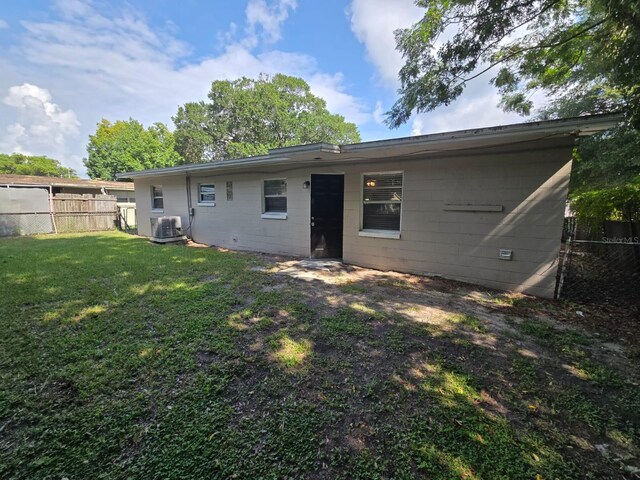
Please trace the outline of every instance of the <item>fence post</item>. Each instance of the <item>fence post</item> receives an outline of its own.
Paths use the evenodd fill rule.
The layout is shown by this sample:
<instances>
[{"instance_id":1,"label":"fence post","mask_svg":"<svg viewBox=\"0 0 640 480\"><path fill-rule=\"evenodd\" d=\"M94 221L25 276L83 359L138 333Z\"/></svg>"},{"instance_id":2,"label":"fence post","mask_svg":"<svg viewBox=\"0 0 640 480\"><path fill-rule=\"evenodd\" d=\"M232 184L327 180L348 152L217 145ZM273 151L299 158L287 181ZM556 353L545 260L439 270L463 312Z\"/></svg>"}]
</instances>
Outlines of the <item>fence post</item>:
<instances>
[{"instance_id":1,"label":"fence post","mask_svg":"<svg viewBox=\"0 0 640 480\"><path fill-rule=\"evenodd\" d=\"M633 249L634 253L636 272L640 274L640 246L636 244ZM636 222L629 220L631 239L631 243L636 243L636 239L638 238L638 233L635 227Z\"/></svg>"},{"instance_id":2,"label":"fence post","mask_svg":"<svg viewBox=\"0 0 640 480\"><path fill-rule=\"evenodd\" d=\"M53 199L52 187L53 186L49 185L49 208L54 234L57 234L57 228L55 220L54 204Z\"/></svg>"},{"instance_id":3,"label":"fence post","mask_svg":"<svg viewBox=\"0 0 640 480\"><path fill-rule=\"evenodd\" d=\"M123 230L122 215L121 209L120 207L116 205L117 213L117 217L116 221L117 223L117 228L122 231Z\"/></svg>"},{"instance_id":4,"label":"fence post","mask_svg":"<svg viewBox=\"0 0 640 480\"><path fill-rule=\"evenodd\" d=\"M574 218L574 222L569 222L569 228L568 237L565 243L565 248L564 255L562 261L562 266L560 271L560 275L557 286L556 290L555 299L560 299L565 277L567 272L567 263L570 257L576 230L577 228L577 219Z\"/></svg>"}]
</instances>

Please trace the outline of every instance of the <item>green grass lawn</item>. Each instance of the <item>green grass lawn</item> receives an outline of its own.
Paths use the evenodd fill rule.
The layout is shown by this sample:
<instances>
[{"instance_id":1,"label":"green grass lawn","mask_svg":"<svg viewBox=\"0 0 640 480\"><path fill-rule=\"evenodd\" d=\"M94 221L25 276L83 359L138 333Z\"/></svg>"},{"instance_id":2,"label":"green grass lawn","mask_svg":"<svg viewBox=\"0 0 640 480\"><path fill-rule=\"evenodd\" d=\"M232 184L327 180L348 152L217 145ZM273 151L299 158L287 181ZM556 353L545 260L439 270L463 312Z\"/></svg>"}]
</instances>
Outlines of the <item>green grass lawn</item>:
<instances>
[{"instance_id":1,"label":"green grass lawn","mask_svg":"<svg viewBox=\"0 0 640 480\"><path fill-rule=\"evenodd\" d=\"M169 478L476 479L632 478L638 465L639 395L636 357L602 357L599 340L585 332L563 328L554 323L554 304L527 298L526 306L514 305L496 293L486 302L471 295L474 286L433 281L417 287L396 282L350 282L339 285L306 282L273 273L271 257L180 246L159 246L119 233L0 239L0 478Z\"/></svg>"}]
</instances>

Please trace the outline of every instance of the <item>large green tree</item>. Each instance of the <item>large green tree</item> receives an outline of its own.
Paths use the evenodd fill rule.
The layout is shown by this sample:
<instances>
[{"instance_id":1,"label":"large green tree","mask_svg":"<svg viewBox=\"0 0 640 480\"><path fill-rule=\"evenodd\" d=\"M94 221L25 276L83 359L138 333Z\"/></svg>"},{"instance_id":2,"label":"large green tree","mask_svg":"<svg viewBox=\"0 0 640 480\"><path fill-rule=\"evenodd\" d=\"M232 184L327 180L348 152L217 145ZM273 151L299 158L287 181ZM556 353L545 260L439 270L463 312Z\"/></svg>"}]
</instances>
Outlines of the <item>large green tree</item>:
<instances>
[{"instance_id":1,"label":"large green tree","mask_svg":"<svg viewBox=\"0 0 640 480\"><path fill-rule=\"evenodd\" d=\"M243 78L233 81L213 81L207 102L188 103L180 108L174 117L176 148L187 163L193 163L266 154L269 149L294 145L321 142L340 143L353 143L361 141L356 125L345 121L343 116L329 113L325 101L311 93L309 85L301 78L278 74L274 76L261 75L258 79Z\"/></svg>"},{"instance_id":2,"label":"large green tree","mask_svg":"<svg viewBox=\"0 0 640 480\"><path fill-rule=\"evenodd\" d=\"M44 156L31 156L18 153L8 154L0 154L0 173L7 174L29 175L44 176L73 178L77 178L76 172L72 169L64 166L57 160Z\"/></svg>"},{"instance_id":3,"label":"large green tree","mask_svg":"<svg viewBox=\"0 0 640 480\"><path fill-rule=\"evenodd\" d=\"M397 47L404 57L405 63L400 72L400 97L388 114L388 125L396 127L407 121L414 111L425 112L450 103L461 95L468 83L488 70L493 72L492 82L501 93L501 105L504 109L529 114L532 108L531 93L541 91L554 99L566 99L583 106L583 113L594 113L616 109L625 111L633 125L640 127L640 1L630 0L417 0L417 4L426 9L424 17L410 28L396 31Z\"/></svg>"},{"instance_id":4,"label":"large green tree","mask_svg":"<svg viewBox=\"0 0 640 480\"><path fill-rule=\"evenodd\" d=\"M604 220L640 221L640 131L626 121L612 129L591 136L581 138L574 152L574 159L569 192L569 198L572 211L584 222L597 226ZM542 120L578 116L583 114L610 110L622 104L619 93L616 89L593 88L589 90L576 90L554 99L538 113L537 117Z\"/></svg>"},{"instance_id":5,"label":"large green tree","mask_svg":"<svg viewBox=\"0 0 640 480\"><path fill-rule=\"evenodd\" d=\"M156 123L145 129L141 123L133 119L111 122L104 118L97 126L96 134L90 135L87 148L88 156L84 161L88 175L92 178L109 179L114 180L117 174L132 171L173 166L182 162L180 155L176 152L174 136L163 123Z\"/></svg>"},{"instance_id":6,"label":"large green tree","mask_svg":"<svg viewBox=\"0 0 640 480\"><path fill-rule=\"evenodd\" d=\"M569 197L572 210L582 220L596 225L603 220L640 221L640 131L623 124L623 126L582 139L574 153L574 161L571 179Z\"/></svg>"},{"instance_id":7,"label":"large green tree","mask_svg":"<svg viewBox=\"0 0 640 480\"><path fill-rule=\"evenodd\" d=\"M399 74L401 85L398 100L387 115L387 122L393 128L405 123L414 112L427 112L452 102L462 94L468 84L487 72L491 73L491 82L501 94L500 107L528 116L533 109L532 94L541 91L551 102L539 111L538 118L547 119L617 111L626 113L626 121L616 128L581 141L575 152L570 191L571 208L582 218L598 221L606 219L639 220L640 214L640 1L629 0L417 0L416 4L426 9L423 18L410 28L396 31L397 47L404 57L405 63Z\"/></svg>"}]
</instances>

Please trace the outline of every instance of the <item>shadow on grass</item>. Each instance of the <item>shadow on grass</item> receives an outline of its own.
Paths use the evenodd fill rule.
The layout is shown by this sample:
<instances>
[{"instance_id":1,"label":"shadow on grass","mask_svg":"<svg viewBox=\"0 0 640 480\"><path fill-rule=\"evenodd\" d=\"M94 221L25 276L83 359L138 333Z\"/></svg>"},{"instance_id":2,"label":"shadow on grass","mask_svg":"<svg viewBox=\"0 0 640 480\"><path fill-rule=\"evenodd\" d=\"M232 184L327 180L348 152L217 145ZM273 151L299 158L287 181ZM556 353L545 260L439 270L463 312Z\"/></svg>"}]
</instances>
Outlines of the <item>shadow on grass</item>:
<instances>
[{"instance_id":1,"label":"shadow on grass","mask_svg":"<svg viewBox=\"0 0 640 480\"><path fill-rule=\"evenodd\" d=\"M593 380L576 379L557 362L543 359L561 344L551 343L527 354L520 341L495 328L489 313L478 314L460 284L403 285L393 280L377 286L367 279L335 286L306 283L255 269L259 256L171 246L157 247L143 240L117 234L0 241L2 327L0 357L3 373L0 413L3 434L0 473L2 477L22 476L210 478L306 477L311 478L513 478L570 478L586 468L600 476L617 472L618 466L594 453L593 444L604 437L613 446L633 443L626 424L592 401L591 384L611 381L609 375L583 362ZM516 325L513 335L532 335L532 330ZM568 385L577 396L559 402ZM567 337L566 344L579 348L580 338ZM424 298L425 288L439 295ZM566 411L575 415L564 421Z\"/></svg>"}]
</instances>

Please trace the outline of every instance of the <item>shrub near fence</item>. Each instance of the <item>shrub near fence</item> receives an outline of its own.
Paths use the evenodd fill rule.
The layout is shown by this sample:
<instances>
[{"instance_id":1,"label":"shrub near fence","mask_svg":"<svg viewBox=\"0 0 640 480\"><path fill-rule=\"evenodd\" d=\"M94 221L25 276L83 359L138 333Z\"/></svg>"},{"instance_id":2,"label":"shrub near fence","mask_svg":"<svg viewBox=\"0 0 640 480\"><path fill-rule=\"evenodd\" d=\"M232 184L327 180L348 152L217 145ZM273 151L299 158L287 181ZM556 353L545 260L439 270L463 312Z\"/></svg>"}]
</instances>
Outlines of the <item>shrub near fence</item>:
<instances>
[{"instance_id":1,"label":"shrub near fence","mask_svg":"<svg viewBox=\"0 0 640 480\"><path fill-rule=\"evenodd\" d=\"M56 194L53 198L53 206L55 223L58 233L110 230L115 228L118 217L116 201L116 197L111 195L95 195L87 194L83 195L75 194Z\"/></svg>"}]
</instances>

